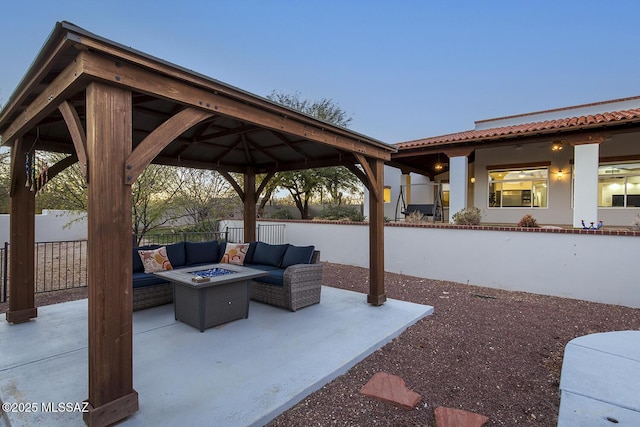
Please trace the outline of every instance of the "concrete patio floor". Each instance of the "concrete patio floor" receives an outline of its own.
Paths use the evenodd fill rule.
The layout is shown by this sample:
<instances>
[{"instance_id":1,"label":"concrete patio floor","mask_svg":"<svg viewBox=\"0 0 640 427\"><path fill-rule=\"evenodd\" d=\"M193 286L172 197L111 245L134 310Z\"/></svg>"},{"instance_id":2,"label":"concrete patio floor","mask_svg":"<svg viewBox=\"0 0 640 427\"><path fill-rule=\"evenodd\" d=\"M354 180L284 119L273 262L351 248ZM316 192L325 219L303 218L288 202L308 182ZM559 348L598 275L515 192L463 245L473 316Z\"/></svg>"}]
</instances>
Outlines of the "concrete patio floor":
<instances>
[{"instance_id":1,"label":"concrete patio floor","mask_svg":"<svg viewBox=\"0 0 640 427\"><path fill-rule=\"evenodd\" d=\"M360 361L402 333L405 329L433 312L433 307L390 299L379 308L366 304L366 295L323 286L321 303L293 312L251 301L249 317L201 332L195 328L174 320L172 304L134 312L134 388L139 394L139 411L117 425L128 426L218 425L225 426L262 426L335 378L343 374ZM0 401L15 404L13 409L29 409L33 412L11 412L0 415L0 426L84 426L80 412L53 411L60 404L70 403L70 409L88 397L87 299L38 308L38 318L24 324L12 325L0 320ZM19 408L17 404L27 404L27 408Z\"/></svg>"}]
</instances>

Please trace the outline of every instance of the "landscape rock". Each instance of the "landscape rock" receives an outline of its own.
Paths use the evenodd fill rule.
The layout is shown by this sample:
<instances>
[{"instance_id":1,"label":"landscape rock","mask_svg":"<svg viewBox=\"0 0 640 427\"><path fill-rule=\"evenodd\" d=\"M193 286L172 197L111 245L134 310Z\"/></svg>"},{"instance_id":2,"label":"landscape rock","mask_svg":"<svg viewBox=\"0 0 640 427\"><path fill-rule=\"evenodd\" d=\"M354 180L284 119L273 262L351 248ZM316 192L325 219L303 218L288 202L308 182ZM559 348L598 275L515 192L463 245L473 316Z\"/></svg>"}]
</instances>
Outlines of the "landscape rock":
<instances>
[{"instance_id":1,"label":"landscape rock","mask_svg":"<svg viewBox=\"0 0 640 427\"><path fill-rule=\"evenodd\" d=\"M437 407L435 410L435 427L481 427L487 423L489 419L488 417L459 409L442 407Z\"/></svg>"},{"instance_id":2,"label":"landscape rock","mask_svg":"<svg viewBox=\"0 0 640 427\"><path fill-rule=\"evenodd\" d=\"M407 388L404 380L397 376L382 372L378 372L360 389L360 394L388 402L405 409L412 409L421 400L421 396L417 393Z\"/></svg>"}]
</instances>

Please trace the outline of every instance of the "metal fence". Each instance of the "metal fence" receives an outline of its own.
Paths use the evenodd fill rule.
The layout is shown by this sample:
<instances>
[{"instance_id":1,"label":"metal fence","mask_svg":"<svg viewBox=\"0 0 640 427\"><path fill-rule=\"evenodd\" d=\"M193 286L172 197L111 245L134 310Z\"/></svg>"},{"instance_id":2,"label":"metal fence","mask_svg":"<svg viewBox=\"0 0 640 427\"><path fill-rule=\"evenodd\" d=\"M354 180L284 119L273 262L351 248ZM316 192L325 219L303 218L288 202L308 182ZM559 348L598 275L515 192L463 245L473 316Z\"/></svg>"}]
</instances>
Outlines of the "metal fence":
<instances>
[{"instance_id":1,"label":"metal fence","mask_svg":"<svg viewBox=\"0 0 640 427\"><path fill-rule=\"evenodd\" d=\"M40 293L86 287L87 283L87 240L78 241L40 242L35 244L35 264L34 268L35 292ZM133 235L132 239L133 247L150 244L159 244L163 245L183 241L198 242L223 239L227 239L227 232L204 232L194 233L177 233L155 234L142 237ZM10 278L8 273L9 251L9 245L7 241L0 248L0 302L7 302L8 292L8 286Z\"/></svg>"},{"instance_id":2,"label":"metal fence","mask_svg":"<svg viewBox=\"0 0 640 427\"><path fill-rule=\"evenodd\" d=\"M285 243L285 224L258 224L256 230L256 240L266 243L273 244L281 244ZM225 230L227 234L227 241L234 243L240 243L244 242L244 227L227 227Z\"/></svg>"},{"instance_id":3,"label":"metal fence","mask_svg":"<svg viewBox=\"0 0 640 427\"><path fill-rule=\"evenodd\" d=\"M213 231L211 232L192 232L170 233L151 234L141 235L132 235L133 247L148 245L164 245L176 243L181 241L196 242L201 242L215 240L228 240L228 232L224 231Z\"/></svg>"},{"instance_id":4,"label":"metal fence","mask_svg":"<svg viewBox=\"0 0 640 427\"><path fill-rule=\"evenodd\" d=\"M82 239L77 241L45 242L36 242L34 250L34 272L35 292L40 293L86 287L87 283L87 241ZM6 302L8 297L8 286L10 278L8 273L9 253L9 245L6 241L0 251L0 276L2 281L0 285L0 302Z\"/></svg>"}]
</instances>

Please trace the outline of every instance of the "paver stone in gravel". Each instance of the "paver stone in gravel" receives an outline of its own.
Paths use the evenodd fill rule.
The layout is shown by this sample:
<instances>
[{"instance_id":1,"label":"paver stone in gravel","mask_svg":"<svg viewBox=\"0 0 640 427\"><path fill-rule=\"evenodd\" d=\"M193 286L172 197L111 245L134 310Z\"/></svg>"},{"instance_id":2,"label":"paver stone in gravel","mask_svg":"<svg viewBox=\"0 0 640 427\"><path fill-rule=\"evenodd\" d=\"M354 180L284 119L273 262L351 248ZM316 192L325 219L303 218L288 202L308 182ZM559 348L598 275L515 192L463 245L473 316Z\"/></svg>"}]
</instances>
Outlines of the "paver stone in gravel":
<instances>
[{"instance_id":1,"label":"paver stone in gravel","mask_svg":"<svg viewBox=\"0 0 640 427\"><path fill-rule=\"evenodd\" d=\"M488 417L459 409L442 407L437 407L435 410L435 427L481 427L487 423L489 419Z\"/></svg>"},{"instance_id":2,"label":"paver stone in gravel","mask_svg":"<svg viewBox=\"0 0 640 427\"><path fill-rule=\"evenodd\" d=\"M421 396L417 393L407 388L404 380L400 377L383 372L378 372L360 389L360 394L382 400L388 402L405 409L411 409L421 400Z\"/></svg>"}]
</instances>

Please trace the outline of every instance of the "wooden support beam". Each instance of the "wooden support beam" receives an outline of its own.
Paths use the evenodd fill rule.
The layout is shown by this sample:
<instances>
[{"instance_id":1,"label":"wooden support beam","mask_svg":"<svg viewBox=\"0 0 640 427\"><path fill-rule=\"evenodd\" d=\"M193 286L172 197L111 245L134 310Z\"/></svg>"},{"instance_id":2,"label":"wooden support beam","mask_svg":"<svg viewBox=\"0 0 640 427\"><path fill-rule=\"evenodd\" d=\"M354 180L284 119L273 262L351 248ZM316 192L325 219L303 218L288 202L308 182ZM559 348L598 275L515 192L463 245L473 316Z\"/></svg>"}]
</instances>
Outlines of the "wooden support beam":
<instances>
[{"instance_id":1,"label":"wooden support beam","mask_svg":"<svg viewBox=\"0 0 640 427\"><path fill-rule=\"evenodd\" d=\"M138 410L138 396L133 387L132 332L132 316L133 300L132 295L131 220L131 186L125 184L122 178L125 162L131 153L132 141L132 104L130 91L99 83L91 83L87 88L87 154L89 166L88 209L88 241L89 335L88 339L89 367L89 412L84 414L85 421L91 426L106 426L122 420Z\"/></svg>"},{"instance_id":2,"label":"wooden support beam","mask_svg":"<svg viewBox=\"0 0 640 427\"><path fill-rule=\"evenodd\" d=\"M214 114L193 108L186 108L173 116L162 124L148 135L127 158L124 171L124 182L131 186L137 178L158 154L170 143L180 135L193 126L212 116Z\"/></svg>"},{"instance_id":3,"label":"wooden support beam","mask_svg":"<svg viewBox=\"0 0 640 427\"><path fill-rule=\"evenodd\" d=\"M26 175L25 156L30 148L19 137L13 145L11 156L11 184L12 188L10 200L10 221L9 274L11 279L9 283L9 309L6 313L6 321L12 323L21 323L37 317L37 309L35 305L35 263L34 259L35 237L35 194L26 186L27 180Z\"/></svg>"},{"instance_id":4,"label":"wooden support beam","mask_svg":"<svg viewBox=\"0 0 640 427\"><path fill-rule=\"evenodd\" d=\"M369 262L370 276L370 287L367 302L378 307L386 301L386 295L384 283L384 202L383 198L384 182L384 162L378 159L374 159L370 168L371 173L370 177L371 181L376 187L376 191L370 191L369 206L369 229L370 263Z\"/></svg>"},{"instance_id":5,"label":"wooden support beam","mask_svg":"<svg viewBox=\"0 0 640 427\"><path fill-rule=\"evenodd\" d=\"M87 176L87 170L86 139L86 133L76 110L69 102L65 100L57 107L62 114L71 136L75 149L81 172L86 182Z\"/></svg>"},{"instance_id":6,"label":"wooden support beam","mask_svg":"<svg viewBox=\"0 0 640 427\"><path fill-rule=\"evenodd\" d=\"M366 157L358 153L354 153L354 155L363 168L366 175L370 183L367 187L372 194L377 198L375 199L380 199L382 197L383 187L378 193L379 185L377 178L376 173L371 167Z\"/></svg>"},{"instance_id":7,"label":"wooden support beam","mask_svg":"<svg viewBox=\"0 0 640 427\"><path fill-rule=\"evenodd\" d=\"M228 171L219 170L218 172L229 182L236 191L242 201L244 202L245 198L245 192L242 188L230 173L226 172Z\"/></svg>"},{"instance_id":8,"label":"wooden support beam","mask_svg":"<svg viewBox=\"0 0 640 427\"><path fill-rule=\"evenodd\" d=\"M249 171L244 174L244 208L243 212L244 224L244 238L245 242L251 242L256 240L256 205L257 201L256 192L256 177L255 172Z\"/></svg>"}]
</instances>

